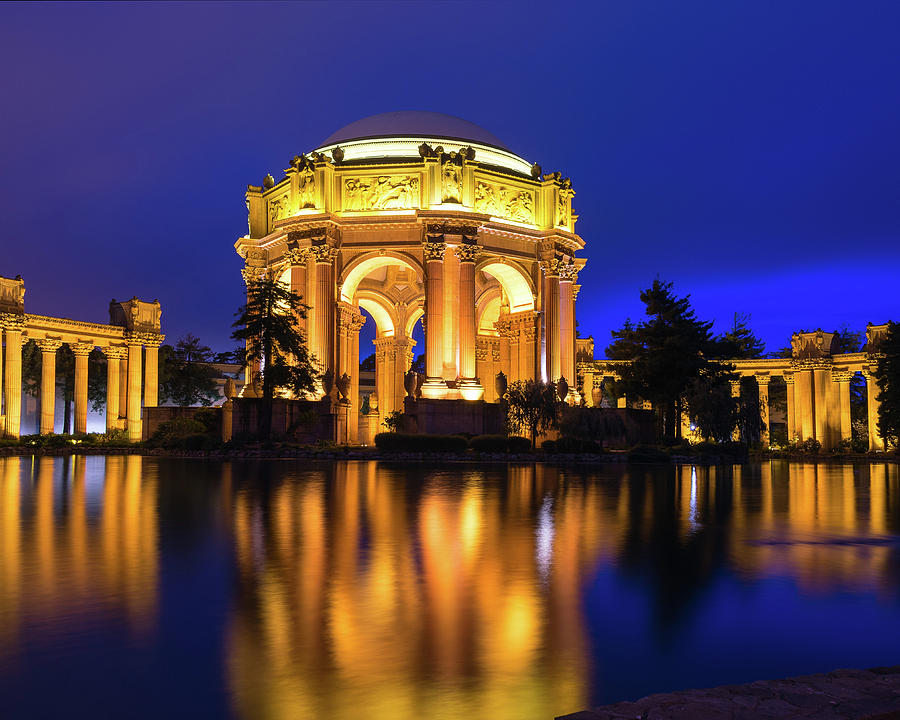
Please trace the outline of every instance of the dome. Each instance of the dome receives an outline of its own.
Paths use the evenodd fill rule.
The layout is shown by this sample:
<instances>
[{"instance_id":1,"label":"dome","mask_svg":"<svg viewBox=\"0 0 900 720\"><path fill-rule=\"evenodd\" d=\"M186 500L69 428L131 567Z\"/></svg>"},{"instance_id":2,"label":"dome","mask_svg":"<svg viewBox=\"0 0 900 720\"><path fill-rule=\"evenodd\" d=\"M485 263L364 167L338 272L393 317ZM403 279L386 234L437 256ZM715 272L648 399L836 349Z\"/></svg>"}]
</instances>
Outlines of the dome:
<instances>
[{"instance_id":1,"label":"dome","mask_svg":"<svg viewBox=\"0 0 900 720\"><path fill-rule=\"evenodd\" d=\"M329 146L354 140L391 137L418 137L470 141L498 148L509 152L509 148L491 133L477 125L461 118L439 113L423 111L401 111L377 114L356 121L338 130L321 143L322 147Z\"/></svg>"}]
</instances>

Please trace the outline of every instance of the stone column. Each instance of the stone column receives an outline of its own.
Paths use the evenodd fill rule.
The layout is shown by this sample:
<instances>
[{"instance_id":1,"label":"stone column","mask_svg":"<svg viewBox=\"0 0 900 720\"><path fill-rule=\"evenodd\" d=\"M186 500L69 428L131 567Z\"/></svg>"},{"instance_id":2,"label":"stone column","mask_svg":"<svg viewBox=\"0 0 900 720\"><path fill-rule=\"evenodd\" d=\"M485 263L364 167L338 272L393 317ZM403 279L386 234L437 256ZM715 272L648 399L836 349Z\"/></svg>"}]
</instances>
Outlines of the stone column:
<instances>
[{"instance_id":1,"label":"stone column","mask_svg":"<svg viewBox=\"0 0 900 720\"><path fill-rule=\"evenodd\" d=\"M577 392L576 384L574 355L575 349L574 314L573 280L574 276L574 265L563 266L560 272L559 283L559 298L558 302L560 350L560 375L565 378L572 390Z\"/></svg>"},{"instance_id":2,"label":"stone column","mask_svg":"<svg viewBox=\"0 0 900 720\"><path fill-rule=\"evenodd\" d=\"M850 371L833 371L833 379L838 387L838 405L839 423L835 424L839 426L840 440L842 442L852 440L852 427L850 397L850 384L854 373Z\"/></svg>"},{"instance_id":3,"label":"stone column","mask_svg":"<svg viewBox=\"0 0 900 720\"><path fill-rule=\"evenodd\" d=\"M307 263L309 252L307 248L296 250L288 251L288 259L290 263L290 288L292 292L301 297L304 303L309 307L310 303L308 296ZM296 324L306 337L308 342L309 340L306 315L296 315Z\"/></svg>"},{"instance_id":4,"label":"stone column","mask_svg":"<svg viewBox=\"0 0 900 720\"><path fill-rule=\"evenodd\" d=\"M553 259L541 263L543 271L542 311L543 315L545 365L548 381L555 382L561 377L561 366L559 324L559 260Z\"/></svg>"},{"instance_id":5,"label":"stone column","mask_svg":"<svg viewBox=\"0 0 900 720\"><path fill-rule=\"evenodd\" d=\"M323 373L330 369L335 373L335 306L333 268L333 263L337 250L327 245L312 246L311 251L315 257L316 277L316 298L315 302L316 344L313 349Z\"/></svg>"},{"instance_id":6,"label":"stone column","mask_svg":"<svg viewBox=\"0 0 900 720\"><path fill-rule=\"evenodd\" d=\"M786 421L787 443L793 442L797 433L796 426L795 394L794 385L794 375L790 372L785 372L783 377L786 387L786 396L787 414Z\"/></svg>"},{"instance_id":7,"label":"stone column","mask_svg":"<svg viewBox=\"0 0 900 720\"><path fill-rule=\"evenodd\" d=\"M422 395L427 398L443 397L446 393L446 386L443 380L443 297L444 293L443 282L443 262L445 246L442 236L429 236L423 246L423 254L426 268L425 279L425 320L426 364L426 379L422 387Z\"/></svg>"},{"instance_id":8,"label":"stone column","mask_svg":"<svg viewBox=\"0 0 900 720\"><path fill-rule=\"evenodd\" d=\"M359 444L359 412L360 408L359 393L360 371L359 344L359 333L365 322L365 317L357 313L351 324L350 330L349 373L351 377L350 399L351 407L349 423L349 439L352 444Z\"/></svg>"},{"instance_id":9,"label":"stone column","mask_svg":"<svg viewBox=\"0 0 900 720\"><path fill-rule=\"evenodd\" d=\"M828 408L828 392L831 381L831 373L830 362L824 364L820 362L812 371L814 388L814 409L813 413L815 437L820 443L823 449L831 449L831 440L828 430L827 414Z\"/></svg>"},{"instance_id":10,"label":"stone column","mask_svg":"<svg viewBox=\"0 0 900 720\"><path fill-rule=\"evenodd\" d=\"M730 380L731 398L740 398L740 379L737 380ZM733 431L733 440L738 441L741 439L739 427L735 427Z\"/></svg>"},{"instance_id":11,"label":"stone column","mask_svg":"<svg viewBox=\"0 0 900 720\"><path fill-rule=\"evenodd\" d=\"M586 404L589 408L594 406L593 394L594 382L594 372L586 370L583 375L582 394Z\"/></svg>"},{"instance_id":12,"label":"stone column","mask_svg":"<svg viewBox=\"0 0 900 720\"><path fill-rule=\"evenodd\" d=\"M874 368L870 367L863 371L867 387L867 411L868 423L869 451L885 451L885 445L883 437L879 434L877 425L878 421L878 410L881 403L876 399L879 392L876 381L873 374Z\"/></svg>"},{"instance_id":13,"label":"stone column","mask_svg":"<svg viewBox=\"0 0 900 720\"><path fill-rule=\"evenodd\" d=\"M459 367L460 389L463 399L474 400L482 398L484 394L484 388L476 377L476 323L475 300L475 258L478 250L475 244L462 244L455 249L459 264Z\"/></svg>"},{"instance_id":14,"label":"stone column","mask_svg":"<svg viewBox=\"0 0 900 720\"><path fill-rule=\"evenodd\" d=\"M74 408L74 434L85 434L87 430L88 388L88 357L94 346L91 342L74 342L69 344L75 357Z\"/></svg>"},{"instance_id":15,"label":"stone column","mask_svg":"<svg viewBox=\"0 0 900 720\"><path fill-rule=\"evenodd\" d=\"M796 369L794 374L795 380L795 409L798 416L796 420L797 433L801 441L816 437L815 436L813 393L813 373L810 368Z\"/></svg>"},{"instance_id":16,"label":"stone column","mask_svg":"<svg viewBox=\"0 0 900 720\"><path fill-rule=\"evenodd\" d=\"M770 442L770 423L769 400L769 389L770 375L756 375L758 390L760 417L762 424L760 436L760 442L764 448L768 447Z\"/></svg>"},{"instance_id":17,"label":"stone column","mask_svg":"<svg viewBox=\"0 0 900 720\"><path fill-rule=\"evenodd\" d=\"M520 351L519 362L519 368L520 380L540 379L539 352L538 318L534 313L523 319L520 325L519 347Z\"/></svg>"},{"instance_id":18,"label":"stone column","mask_svg":"<svg viewBox=\"0 0 900 720\"><path fill-rule=\"evenodd\" d=\"M460 263L454 247L446 246L443 265L443 324L442 353L443 359L442 376L445 381L454 381L464 376L460 366L461 356L461 325L464 319L459 314L466 312L461 295L462 290L460 272ZM473 268L473 313L474 317L474 266Z\"/></svg>"},{"instance_id":19,"label":"stone column","mask_svg":"<svg viewBox=\"0 0 900 720\"><path fill-rule=\"evenodd\" d=\"M120 406L120 377L122 361L126 356L127 348L120 346L107 346L102 349L107 358L107 388L106 411L106 428L108 432L119 428Z\"/></svg>"},{"instance_id":20,"label":"stone column","mask_svg":"<svg viewBox=\"0 0 900 720\"><path fill-rule=\"evenodd\" d=\"M118 384L119 392L119 397L118 410L119 414L117 426L120 429L125 429L125 425L127 413L128 393L128 371L127 348L125 348L125 355L122 362L119 363L119 380Z\"/></svg>"},{"instance_id":21,"label":"stone column","mask_svg":"<svg viewBox=\"0 0 900 720\"><path fill-rule=\"evenodd\" d=\"M128 338L128 351L127 372L128 376L127 393L126 428L130 442L137 442L142 439L141 412L142 344L139 338Z\"/></svg>"},{"instance_id":22,"label":"stone column","mask_svg":"<svg viewBox=\"0 0 900 720\"><path fill-rule=\"evenodd\" d=\"M162 338L155 340L145 340L144 397L144 407L156 407L158 404L158 348L162 341Z\"/></svg>"},{"instance_id":23,"label":"stone column","mask_svg":"<svg viewBox=\"0 0 900 720\"><path fill-rule=\"evenodd\" d=\"M53 434L55 427L56 364L56 351L62 346L62 341L57 339L45 339L35 341L41 352L41 372L40 417L40 434Z\"/></svg>"},{"instance_id":24,"label":"stone column","mask_svg":"<svg viewBox=\"0 0 900 720\"><path fill-rule=\"evenodd\" d=\"M6 436L18 439L20 435L21 413L22 379L21 352L22 346L22 333L24 322L20 316L8 316L5 320L6 351L5 360L5 382L4 389L6 424L5 432Z\"/></svg>"}]
</instances>

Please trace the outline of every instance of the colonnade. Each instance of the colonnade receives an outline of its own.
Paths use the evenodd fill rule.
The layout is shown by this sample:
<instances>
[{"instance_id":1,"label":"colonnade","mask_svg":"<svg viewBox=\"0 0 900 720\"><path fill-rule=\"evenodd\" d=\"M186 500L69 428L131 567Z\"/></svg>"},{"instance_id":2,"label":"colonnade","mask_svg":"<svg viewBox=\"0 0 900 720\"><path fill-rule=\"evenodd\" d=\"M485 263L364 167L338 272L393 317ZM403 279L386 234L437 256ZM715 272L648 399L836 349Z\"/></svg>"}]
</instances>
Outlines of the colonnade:
<instances>
[{"instance_id":1,"label":"colonnade","mask_svg":"<svg viewBox=\"0 0 900 720\"><path fill-rule=\"evenodd\" d=\"M54 432L56 392L56 354L64 344L70 348L75 358L74 399L74 434L87 433L89 355L98 346L107 358L106 430L126 429L130 441L140 441L142 434L141 418L142 396L144 406L153 407L158 404L158 348L165 337L159 333L159 302L148 303L134 299L120 303L113 301L110 306L111 325L28 314L24 313L24 285L20 279L14 280L0 277L0 298L5 299L0 305L0 386L2 435L17 439L21 433L22 399L22 352L25 341L34 340L41 353L40 408L39 432L46 435ZM15 301L10 303L9 287L19 285Z\"/></svg>"}]
</instances>

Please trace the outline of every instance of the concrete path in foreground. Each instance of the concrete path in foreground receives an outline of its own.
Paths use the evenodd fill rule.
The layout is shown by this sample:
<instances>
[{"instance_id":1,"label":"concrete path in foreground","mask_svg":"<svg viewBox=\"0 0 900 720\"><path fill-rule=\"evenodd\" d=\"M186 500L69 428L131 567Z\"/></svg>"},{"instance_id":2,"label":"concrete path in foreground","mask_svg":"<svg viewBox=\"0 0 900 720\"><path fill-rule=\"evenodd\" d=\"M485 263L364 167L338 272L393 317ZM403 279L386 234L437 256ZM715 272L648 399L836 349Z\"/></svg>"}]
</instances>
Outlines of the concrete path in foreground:
<instances>
[{"instance_id":1,"label":"concrete path in foreground","mask_svg":"<svg viewBox=\"0 0 900 720\"><path fill-rule=\"evenodd\" d=\"M900 666L863 670L837 670L830 673L746 684L652 695L633 702L625 702L561 716L556 720L739 720L812 718L824 720L900 720Z\"/></svg>"}]
</instances>

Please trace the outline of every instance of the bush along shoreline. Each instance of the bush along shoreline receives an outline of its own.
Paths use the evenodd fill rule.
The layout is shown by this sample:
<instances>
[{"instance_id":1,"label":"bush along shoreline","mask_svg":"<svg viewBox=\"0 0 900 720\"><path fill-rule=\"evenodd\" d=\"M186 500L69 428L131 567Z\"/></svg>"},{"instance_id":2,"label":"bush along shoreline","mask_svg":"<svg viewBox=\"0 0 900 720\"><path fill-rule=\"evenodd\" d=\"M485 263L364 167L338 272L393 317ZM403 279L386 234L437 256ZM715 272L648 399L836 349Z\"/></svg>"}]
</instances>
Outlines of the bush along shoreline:
<instances>
[{"instance_id":1,"label":"bush along shoreline","mask_svg":"<svg viewBox=\"0 0 900 720\"><path fill-rule=\"evenodd\" d=\"M530 462L595 464L608 463L729 465L771 459L801 460L811 462L899 462L900 456L895 452L873 454L844 452L824 453L812 445L794 446L781 450L754 450L739 442L689 444L685 442L669 446L641 445L620 449L607 449L595 440L564 435L557 439L544 441L538 450L532 450L529 438L512 435L451 435L386 432L375 435L375 446L341 446L323 442L316 445L303 445L286 441L263 442L246 438L224 443L219 439L216 424L201 419L177 418L161 425L150 439L142 443L129 443L123 431L77 435L26 435L18 439L0 438L0 457L13 455L128 454L218 459L239 459L243 457L382 460L434 460L481 462Z\"/></svg>"}]
</instances>

